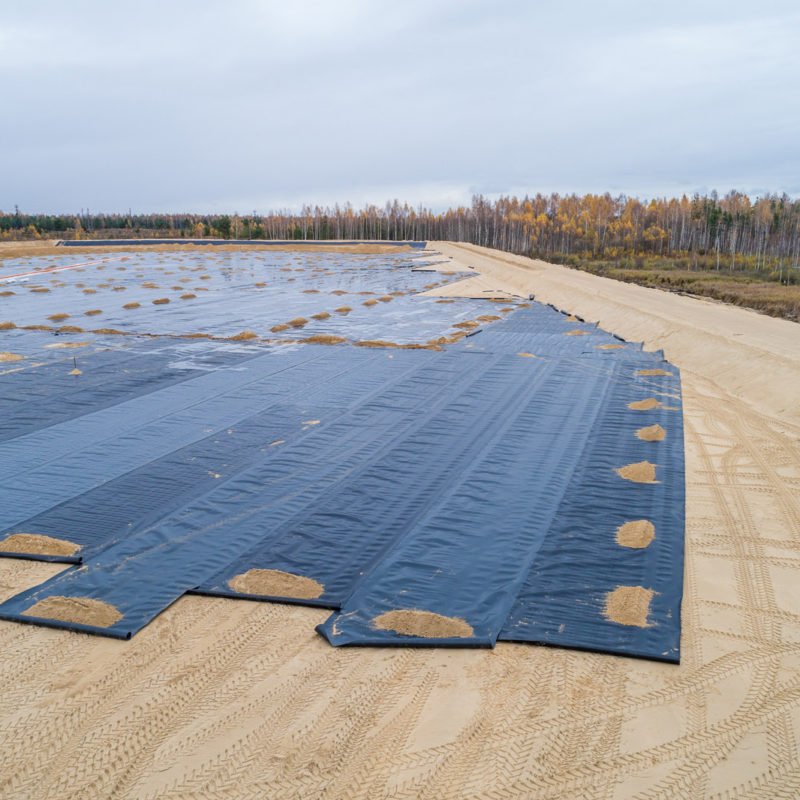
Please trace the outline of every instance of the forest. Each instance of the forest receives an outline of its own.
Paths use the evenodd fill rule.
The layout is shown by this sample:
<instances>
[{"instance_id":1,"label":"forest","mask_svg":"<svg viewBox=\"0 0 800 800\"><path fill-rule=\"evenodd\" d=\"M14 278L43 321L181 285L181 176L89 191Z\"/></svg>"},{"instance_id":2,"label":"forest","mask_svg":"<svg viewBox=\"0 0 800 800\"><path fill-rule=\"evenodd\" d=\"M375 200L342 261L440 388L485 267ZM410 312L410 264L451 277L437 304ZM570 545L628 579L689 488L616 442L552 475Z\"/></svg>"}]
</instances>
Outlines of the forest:
<instances>
[{"instance_id":1,"label":"forest","mask_svg":"<svg viewBox=\"0 0 800 800\"><path fill-rule=\"evenodd\" d=\"M314 239L443 240L477 244L604 274L624 280L707 295L732 302L741 301L719 289L720 281L728 283L756 282L800 286L800 202L782 194L755 198L733 191L720 198L717 193L642 201L628 196L538 194L521 198L502 196L494 200L475 194L470 205L438 212L394 200L381 207L370 205L357 210L348 203L331 207L305 206L298 212L286 211L241 215L89 213L50 215L0 211L0 240L134 238ZM781 295L778 304L741 302L778 315L796 318L800 305L793 296Z\"/></svg>"}]
</instances>

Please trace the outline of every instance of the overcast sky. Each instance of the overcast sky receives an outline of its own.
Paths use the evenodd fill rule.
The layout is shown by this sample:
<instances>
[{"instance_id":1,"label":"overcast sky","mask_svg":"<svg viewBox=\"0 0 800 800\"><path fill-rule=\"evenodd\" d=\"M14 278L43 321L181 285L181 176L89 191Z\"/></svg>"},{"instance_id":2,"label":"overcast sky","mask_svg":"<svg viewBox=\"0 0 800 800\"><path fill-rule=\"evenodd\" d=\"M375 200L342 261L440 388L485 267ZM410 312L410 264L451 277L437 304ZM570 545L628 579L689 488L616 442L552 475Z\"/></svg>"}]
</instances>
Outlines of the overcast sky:
<instances>
[{"instance_id":1,"label":"overcast sky","mask_svg":"<svg viewBox=\"0 0 800 800\"><path fill-rule=\"evenodd\" d=\"M312 204L383 202L393 198L438 209L469 202L472 194L608 192L648 197L707 191L800 194L800 2L590 0L559 3L534 0L415 0L393 3L376 0L281 0L79 2L29 0L4 4L0 18L0 209L31 212L138 211L260 212Z\"/></svg>"}]
</instances>

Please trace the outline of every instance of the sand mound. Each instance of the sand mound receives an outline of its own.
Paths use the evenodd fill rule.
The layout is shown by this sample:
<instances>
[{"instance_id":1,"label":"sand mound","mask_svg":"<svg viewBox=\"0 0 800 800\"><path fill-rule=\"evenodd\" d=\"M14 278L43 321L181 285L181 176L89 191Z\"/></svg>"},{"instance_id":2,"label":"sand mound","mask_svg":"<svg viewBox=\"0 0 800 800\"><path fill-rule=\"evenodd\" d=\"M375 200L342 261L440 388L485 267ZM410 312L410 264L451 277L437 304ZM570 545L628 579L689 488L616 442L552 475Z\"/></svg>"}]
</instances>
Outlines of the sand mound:
<instances>
[{"instance_id":1,"label":"sand mound","mask_svg":"<svg viewBox=\"0 0 800 800\"><path fill-rule=\"evenodd\" d=\"M24 533L15 533L0 542L0 551L18 553L58 556L72 556L82 546L71 542L43 535Z\"/></svg>"},{"instance_id":2,"label":"sand mound","mask_svg":"<svg viewBox=\"0 0 800 800\"><path fill-rule=\"evenodd\" d=\"M125 291L127 287L123 286L114 286L113 289L113 291Z\"/></svg>"},{"instance_id":3,"label":"sand mound","mask_svg":"<svg viewBox=\"0 0 800 800\"><path fill-rule=\"evenodd\" d=\"M22 360L26 358L26 356L9 352L8 351L0 352L0 362L12 362Z\"/></svg>"},{"instance_id":4,"label":"sand mound","mask_svg":"<svg viewBox=\"0 0 800 800\"><path fill-rule=\"evenodd\" d=\"M180 299L191 299L196 298L197 295L192 293L185 293L180 296Z\"/></svg>"},{"instance_id":5,"label":"sand mound","mask_svg":"<svg viewBox=\"0 0 800 800\"><path fill-rule=\"evenodd\" d=\"M585 331L580 329L574 329L564 333L564 335L571 335L569 336L578 335L590 335L589 331Z\"/></svg>"},{"instance_id":6,"label":"sand mound","mask_svg":"<svg viewBox=\"0 0 800 800\"><path fill-rule=\"evenodd\" d=\"M103 328L101 329L97 329L89 332L96 334L121 335L125 335L124 332L116 329L108 328Z\"/></svg>"},{"instance_id":7,"label":"sand mound","mask_svg":"<svg viewBox=\"0 0 800 800\"><path fill-rule=\"evenodd\" d=\"M626 349L627 347L626 345L614 344L606 344L604 345L596 345L594 349Z\"/></svg>"},{"instance_id":8,"label":"sand mound","mask_svg":"<svg viewBox=\"0 0 800 800\"><path fill-rule=\"evenodd\" d=\"M674 373L666 371L662 369L658 368L659 369L654 369L638 370L635 374L639 376L670 376Z\"/></svg>"},{"instance_id":9,"label":"sand mound","mask_svg":"<svg viewBox=\"0 0 800 800\"><path fill-rule=\"evenodd\" d=\"M629 403L627 408L634 410L651 410L659 406L659 401L653 397Z\"/></svg>"},{"instance_id":10,"label":"sand mound","mask_svg":"<svg viewBox=\"0 0 800 800\"><path fill-rule=\"evenodd\" d=\"M319 293L319 290L315 289L306 289L308 290L303 290L303 293Z\"/></svg>"},{"instance_id":11,"label":"sand mound","mask_svg":"<svg viewBox=\"0 0 800 800\"><path fill-rule=\"evenodd\" d=\"M482 315L477 317L477 321L485 323L490 322L497 321L503 318L494 315Z\"/></svg>"},{"instance_id":12,"label":"sand mound","mask_svg":"<svg viewBox=\"0 0 800 800\"><path fill-rule=\"evenodd\" d=\"M289 326L295 328L300 328L304 326L308 323L307 319L302 317L298 317L291 320L286 324Z\"/></svg>"},{"instance_id":13,"label":"sand mound","mask_svg":"<svg viewBox=\"0 0 800 800\"><path fill-rule=\"evenodd\" d=\"M321 334L317 334L301 340L303 343L321 344L330 345L348 342L346 338L340 336Z\"/></svg>"},{"instance_id":14,"label":"sand mound","mask_svg":"<svg viewBox=\"0 0 800 800\"><path fill-rule=\"evenodd\" d=\"M57 329L59 332L68 333L77 333L84 332L84 329L79 327L70 325L65 325L67 326L62 326Z\"/></svg>"},{"instance_id":15,"label":"sand mound","mask_svg":"<svg viewBox=\"0 0 800 800\"><path fill-rule=\"evenodd\" d=\"M288 330L290 326L285 324L281 324L271 327L270 330L272 332L280 332L286 330Z\"/></svg>"},{"instance_id":16,"label":"sand mound","mask_svg":"<svg viewBox=\"0 0 800 800\"><path fill-rule=\"evenodd\" d=\"M76 367L67 374L69 375L76 376L81 375L83 374L81 370Z\"/></svg>"},{"instance_id":17,"label":"sand mound","mask_svg":"<svg viewBox=\"0 0 800 800\"><path fill-rule=\"evenodd\" d=\"M70 315L66 313L54 313L46 318L50 320L55 322L59 322L69 318Z\"/></svg>"},{"instance_id":18,"label":"sand mound","mask_svg":"<svg viewBox=\"0 0 800 800\"><path fill-rule=\"evenodd\" d=\"M257 334L250 330L246 330L230 338L234 341L243 341L250 340L258 338L258 334Z\"/></svg>"},{"instance_id":19,"label":"sand mound","mask_svg":"<svg viewBox=\"0 0 800 800\"><path fill-rule=\"evenodd\" d=\"M615 538L617 543L624 547L639 549L646 548L655 539L655 529L653 524L648 520L640 520L630 521L625 523L617 529Z\"/></svg>"},{"instance_id":20,"label":"sand mound","mask_svg":"<svg viewBox=\"0 0 800 800\"><path fill-rule=\"evenodd\" d=\"M372 622L376 628L393 631L399 634L424 638L464 638L472 636L474 632L472 627L462 618L444 616L433 612L416 609L403 609L386 612L373 619Z\"/></svg>"},{"instance_id":21,"label":"sand mound","mask_svg":"<svg viewBox=\"0 0 800 800\"><path fill-rule=\"evenodd\" d=\"M337 313L346 314L353 310L351 308L346 306L343 306L334 310Z\"/></svg>"},{"instance_id":22,"label":"sand mound","mask_svg":"<svg viewBox=\"0 0 800 800\"><path fill-rule=\"evenodd\" d=\"M169 298L160 298L153 301L152 300L152 304L159 305L163 304L167 304L171 301L170 300Z\"/></svg>"},{"instance_id":23,"label":"sand mound","mask_svg":"<svg viewBox=\"0 0 800 800\"><path fill-rule=\"evenodd\" d=\"M45 287L39 287L35 288L32 288L30 291L34 293L45 293L50 292L50 289ZM84 290L88 292L94 293L94 290Z\"/></svg>"},{"instance_id":24,"label":"sand mound","mask_svg":"<svg viewBox=\"0 0 800 800\"><path fill-rule=\"evenodd\" d=\"M133 309L141 307L141 304L137 302L131 302L124 305L123 304L123 309Z\"/></svg>"},{"instance_id":25,"label":"sand mound","mask_svg":"<svg viewBox=\"0 0 800 800\"><path fill-rule=\"evenodd\" d=\"M630 481L640 483L657 483L656 479L655 464L646 461L633 463L614 470L623 478Z\"/></svg>"},{"instance_id":26,"label":"sand mound","mask_svg":"<svg viewBox=\"0 0 800 800\"><path fill-rule=\"evenodd\" d=\"M476 328L481 326L477 321L468 320L453 324L454 328L468 329L467 330Z\"/></svg>"},{"instance_id":27,"label":"sand mound","mask_svg":"<svg viewBox=\"0 0 800 800\"><path fill-rule=\"evenodd\" d=\"M436 300L435 303L440 304L447 304L454 303L457 301L450 299L444 299L440 300Z\"/></svg>"},{"instance_id":28,"label":"sand mound","mask_svg":"<svg viewBox=\"0 0 800 800\"><path fill-rule=\"evenodd\" d=\"M85 312L84 311L84 315L89 316L97 315L102 313L102 309L93 309Z\"/></svg>"},{"instance_id":29,"label":"sand mound","mask_svg":"<svg viewBox=\"0 0 800 800\"><path fill-rule=\"evenodd\" d=\"M365 341L354 342L353 345L357 347L384 348L399 348L400 346L396 343L380 340L363 340Z\"/></svg>"},{"instance_id":30,"label":"sand mound","mask_svg":"<svg viewBox=\"0 0 800 800\"><path fill-rule=\"evenodd\" d=\"M82 290L84 294L94 294L98 292L94 289L88 288Z\"/></svg>"},{"instance_id":31,"label":"sand mound","mask_svg":"<svg viewBox=\"0 0 800 800\"><path fill-rule=\"evenodd\" d=\"M607 594L605 601L604 616L610 621L623 625L641 627L648 627L647 619L651 600L654 595L653 591L640 586L620 586L613 591Z\"/></svg>"},{"instance_id":32,"label":"sand mound","mask_svg":"<svg viewBox=\"0 0 800 800\"><path fill-rule=\"evenodd\" d=\"M258 288L262 288L268 285L264 282L259 282L254 284L254 287Z\"/></svg>"},{"instance_id":33,"label":"sand mound","mask_svg":"<svg viewBox=\"0 0 800 800\"><path fill-rule=\"evenodd\" d=\"M331 314L327 312L320 312L320 313L312 315L312 319L318 320L322 320L330 318Z\"/></svg>"},{"instance_id":34,"label":"sand mound","mask_svg":"<svg viewBox=\"0 0 800 800\"><path fill-rule=\"evenodd\" d=\"M32 616L105 628L110 626L120 620L123 616L114 606L92 598L76 597L52 596L38 602L21 614L28 616Z\"/></svg>"},{"instance_id":35,"label":"sand mound","mask_svg":"<svg viewBox=\"0 0 800 800\"><path fill-rule=\"evenodd\" d=\"M525 352L520 352L516 354L519 356L532 358L536 358L537 357L533 354Z\"/></svg>"},{"instance_id":36,"label":"sand mound","mask_svg":"<svg viewBox=\"0 0 800 800\"><path fill-rule=\"evenodd\" d=\"M664 440L667 432L660 425L656 424L651 426L641 428L636 431L636 436L644 441L655 442Z\"/></svg>"},{"instance_id":37,"label":"sand mound","mask_svg":"<svg viewBox=\"0 0 800 800\"><path fill-rule=\"evenodd\" d=\"M15 294L15 292L8 290L0 292L0 297L5 297L10 296Z\"/></svg>"},{"instance_id":38,"label":"sand mound","mask_svg":"<svg viewBox=\"0 0 800 800\"><path fill-rule=\"evenodd\" d=\"M330 292L330 293L334 295L345 295L349 292L347 292L343 290L334 290Z\"/></svg>"},{"instance_id":39,"label":"sand mound","mask_svg":"<svg viewBox=\"0 0 800 800\"><path fill-rule=\"evenodd\" d=\"M391 302L394 298L390 295L385 295L380 297L377 299L381 302Z\"/></svg>"},{"instance_id":40,"label":"sand mound","mask_svg":"<svg viewBox=\"0 0 800 800\"><path fill-rule=\"evenodd\" d=\"M378 300L371 299L364 301L362 304L365 306L373 306L377 305Z\"/></svg>"},{"instance_id":41,"label":"sand mound","mask_svg":"<svg viewBox=\"0 0 800 800\"><path fill-rule=\"evenodd\" d=\"M324 586L318 582L310 578L278 570L266 569L251 569L244 573L237 575L228 582L231 589L242 594L296 598L301 599L315 599L324 593Z\"/></svg>"},{"instance_id":42,"label":"sand mound","mask_svg":"<svg viewBox=\"0 0 800 800\"><path fill-rule=\"evenodd\" d=\"M87 341L85 342L61 342L45 345L46 348L63 349L71 349L83 347L87 346L91 343Z\"/></svg>"},{"instance_id":43,"label":"sand mound","mask_svg":"<svg viewBox=\"0 0 800 800\"><path fill-rule=\"evenodd\" d=\"M17 328L16 324L10 321L7 321L0 323L0 330L8 330Z\"/></svg>"}]
</instances>

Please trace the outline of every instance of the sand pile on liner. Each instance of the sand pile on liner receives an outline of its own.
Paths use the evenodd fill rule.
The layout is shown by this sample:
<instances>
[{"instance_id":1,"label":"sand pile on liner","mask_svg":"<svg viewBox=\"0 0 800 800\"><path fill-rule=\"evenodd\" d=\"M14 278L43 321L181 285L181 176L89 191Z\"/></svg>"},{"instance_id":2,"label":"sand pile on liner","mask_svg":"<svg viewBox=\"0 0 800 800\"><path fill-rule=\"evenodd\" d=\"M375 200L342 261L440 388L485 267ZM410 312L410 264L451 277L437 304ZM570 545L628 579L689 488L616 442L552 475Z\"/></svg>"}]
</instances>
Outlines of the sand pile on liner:
<instances>
[{"instance_id":1,"label":"sand pile on liner","mask_svg":"<svg viewBox=\"0 0 800 800\"><path fill-rule=\"evenodd\" d=\"M643 461L624 466L615 470L620 476L626 480L639 483L657 483L656 478L655 465L647 461Z\"/></svg>"},{"instance_id":2,"label":"sand pile on liner","mask_svg":"<svg viewBox=\"0 0 800 800\"><path fill-rule=\"evenodd\" d=\"M324 586L315 580L307 577L273 569L252 569L236 576L228 582L231 589L241 594L308 599L318 598L324 591Z\"/></svg>"},{"instance_id":3,"label":"sand pile on liner","mask_svg":"<svg viewBox=\"0 0 800 800\"><path fill-rule=\"evenodd\" d=\"M615 537L617 543L621 546L636 549L641 549L647 547L655 539L655 529L653 523L648 520L643 519L626 522L617 529Z\"/></svg>"},{"instance_id":4,"label":"sand pile on liner","mask_svg":"<svg viewBox=\"0 0 800 800\"><path fill-rule=\"evenodd\" d=\"M618 624L630 626L643 627L648 627L648 617L650 605L654 592L641 586L620 586L613 591L607 594L605 601L604 616L609 620Z\"/></svg>"},{"instance_id":5,"label":"sand pile on liner","mask_svg":"<svg viewBox=\"0 0 800 800\"><path fill-rule=\"evenodd\" d=\"M92 598L78 597L51 596L40 601L22 613L27 616L38 617L104 628L109 627L121 619L122 615L114 606Z\"/></svg>"},{"instance_id":6,"label":"sand pile on liner","mask_svg":"<svg viewBox=\"0 0 800 800\"><path fill-rule=\"evenodd\" d=\"M39 534L15 533L0 542L0 551L24 554L32 554L58 556L73 556L82 546L71 542Z\"/></svg>"},{"instance_id":7,"label":"sand pile on liner","mask_svg":"<svg viewBox=\"0 0 800 800\"><path fill-rule=\"evenodd\" d=\"M664 440L666 433L665 429L656 423L655 425L641 428L636 431L636 436L640 439L650 442L655 442Z\"/></svg>"},{"instance_id":8,"label":"sand pile on liner","mask_svg":"<svg viewBox=\"0 0 800 800\"><path fill-rule=\"evenodd\" d=\"M383 613L371 621L376 628L392 631L404 635L426 638L464 638L472 636L474 632L472 626L461 618L444 616L433 612L416 609L399 609Z\"/></svg>"},{"instance_id":9,"label":"sand pile on liner","mask_svg":"<svg viewBox=\"0 0 800 800\"><path fill-rule=\"evenodd\" d=\"M304 343L332 345L348 342L346 338L339 336L324 334L317 334L301 340L300 341Z\"/></svg>"},{"instance_id":10,"label":"sand pile on liner","mask_svg":"<svg viewBox=\"0 0 800 800\"><path fill-rule=\"evenodd\" d=\"M628 408L635 410L651 410L658 407L660 404L658 400L651 397L652 398L647 398L640 401L635 401L628 404Z\"/></svg>"}]
</instances>

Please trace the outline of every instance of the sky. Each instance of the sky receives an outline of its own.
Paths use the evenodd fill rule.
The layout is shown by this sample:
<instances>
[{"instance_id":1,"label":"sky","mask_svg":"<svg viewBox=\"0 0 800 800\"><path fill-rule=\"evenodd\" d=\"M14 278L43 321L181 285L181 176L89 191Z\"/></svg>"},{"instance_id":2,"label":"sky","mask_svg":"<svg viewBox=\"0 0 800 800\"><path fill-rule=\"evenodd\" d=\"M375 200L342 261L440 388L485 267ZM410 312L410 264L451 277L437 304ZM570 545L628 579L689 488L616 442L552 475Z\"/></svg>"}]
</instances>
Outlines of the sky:
<instances>
[{"instance_id":1,"label":"sky","mask_svg":"<svg viewBox=\"0 0 800 800\"><path fill-rule=\"evenodd\" d=\"M473 194L608 193L646 198L737 189L753 196L779 192L800 197L800 3L788 2L598 0L548 3L537 0L406 0L400 4L370 0L229 0L224 3L139 0L135 3L30 0L2 6L0 36L0 210L32 213L127 212L263 213L312 205L383 203L394 199L439 210L470 203Z\"/></svg>"}]
</instances>

